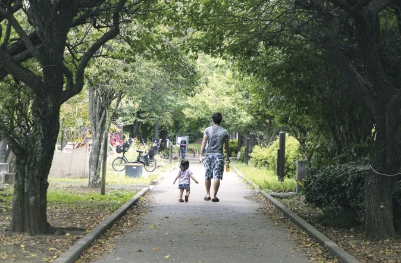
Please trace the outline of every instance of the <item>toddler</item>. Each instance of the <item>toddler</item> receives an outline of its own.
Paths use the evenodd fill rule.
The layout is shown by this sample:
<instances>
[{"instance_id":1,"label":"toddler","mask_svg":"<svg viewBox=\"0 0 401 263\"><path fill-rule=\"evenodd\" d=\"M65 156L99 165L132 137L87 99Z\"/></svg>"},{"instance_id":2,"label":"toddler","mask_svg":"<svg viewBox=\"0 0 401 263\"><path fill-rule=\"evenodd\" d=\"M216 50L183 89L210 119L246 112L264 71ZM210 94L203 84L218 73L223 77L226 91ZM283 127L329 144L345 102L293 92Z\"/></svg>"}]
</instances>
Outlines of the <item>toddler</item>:
<instances>
[{"instance_id":1,"label":"toddler","mask_svg":"<svg viewBox=\"0 0 401 263\"><path fill-rule=\"evenodd\" d=\"M185 189L186 190L185 201L186 202L188 202L188 200L190 192L190 181L191 177L198 185L198 181L193 177L193 173L189 170L189 161L185 159L182 159L180 165L180 171L179 171L177 176L174 181L173 183L174 185L178 178L179 179L178 188L180 191L178 202L185 202L182 198L184 190Z\"/></svg>"}]
</instances>

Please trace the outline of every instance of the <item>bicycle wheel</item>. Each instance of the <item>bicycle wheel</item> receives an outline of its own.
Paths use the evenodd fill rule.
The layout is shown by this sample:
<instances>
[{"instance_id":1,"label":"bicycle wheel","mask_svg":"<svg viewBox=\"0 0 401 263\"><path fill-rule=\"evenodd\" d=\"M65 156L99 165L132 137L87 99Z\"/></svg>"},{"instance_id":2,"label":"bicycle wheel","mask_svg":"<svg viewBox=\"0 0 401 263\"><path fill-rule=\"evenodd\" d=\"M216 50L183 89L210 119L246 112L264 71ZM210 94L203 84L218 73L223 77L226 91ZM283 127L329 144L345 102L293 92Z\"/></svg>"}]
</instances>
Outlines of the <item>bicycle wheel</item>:
<instances>
[{"instance_id":1,"label":"bicycle wheel","mask_svg":"<svg viewBox=\"0 0 401 263\"><path fill-rule=\"evenodd\" d=\"M149 160L144 163L144 169L149 172L153 172L156 168L157 164L156 160L152 159L154 160Z\"/></svg>"},{"instance_id":2,"label":"bicycle wheel","mask_svg":"<svg viewBox=\"0 0 401 263\"><path fill-rule=\"evenodd\" d=\"M115 171L116 171L120 172L124 170L125 169L125 165L127 162L127 160L125 158L121 157L117 157L114 161L113 159L112 166Z\"/></svg>"}]
</instances>

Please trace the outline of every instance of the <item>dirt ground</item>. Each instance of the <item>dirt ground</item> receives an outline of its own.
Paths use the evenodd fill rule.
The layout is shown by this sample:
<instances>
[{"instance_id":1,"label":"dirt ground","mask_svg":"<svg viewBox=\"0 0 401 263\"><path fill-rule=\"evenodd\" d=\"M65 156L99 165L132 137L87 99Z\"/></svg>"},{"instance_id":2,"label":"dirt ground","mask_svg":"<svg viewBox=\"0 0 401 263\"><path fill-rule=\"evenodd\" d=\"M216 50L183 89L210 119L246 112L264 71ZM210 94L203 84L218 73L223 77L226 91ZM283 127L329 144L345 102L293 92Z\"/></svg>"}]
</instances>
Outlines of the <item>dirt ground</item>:
<instances>
[{"instance_id":1,"label":"dirt ground","mask_svg":"<svg viewBox=\"0 0 401 263\"><path fill-rule=\"evenodd\" d=\"M26 263L52 262L106 217L112 213L107 205L95 205L89 201L85 203L80 203L73 206L62 206L58 204L48 204L48 215L49 221L52 226L63 228L64 234L48 236L32 236L11 234L8 230L11 214L11 204L3 201L0 191L0 261ZM338 229L326 228L316 224L314 218L318 212L304 205L300 198L285 203L286 205L328 237L347 251L362 263L382 262L387 263L401 263L401 240L391 240L380 242L371 242L364 239L362 232L354 229ZM96 242L84 254L78 262L92 262L101 257L101 252L114 250L114 236L139 226L142 221L142 217L147 211L147 201L151 195L144 198L132 209L104 236ZM311 261L316 262L333 263L338 261L332 258L327 251L315 242L306 234L280 213L269 203L263 198L259 196L258 200L265 215L288 230L308 254ZM78 189L83 192L98 191L84 187Z\"/></svg>"},{"instance_id":2,"label":"dirt ground","mask_svg":"<svg viewBox=\"0 0 401 263\"><path fill-rule=\"evenodd\" d=\"M53 203L48 203L48 221L53 227L61 229L55 235L41 236L31 236L24 234L13 234L8 231L10 224L11 212L11 203L3 201L0 190L0 262L17 262L21 263L52 262L62 253L70 247L78 240L112 213L111 205L103 204L95 204L89 200L86 202L77 202L72 205L64 205ZM77 191L88 194L92 192L99 193L99 189L64 185L65 189L71 188L71 191L77 192ZM133 192L140 190L130 188Z\"/></svg>"}]
</instances>

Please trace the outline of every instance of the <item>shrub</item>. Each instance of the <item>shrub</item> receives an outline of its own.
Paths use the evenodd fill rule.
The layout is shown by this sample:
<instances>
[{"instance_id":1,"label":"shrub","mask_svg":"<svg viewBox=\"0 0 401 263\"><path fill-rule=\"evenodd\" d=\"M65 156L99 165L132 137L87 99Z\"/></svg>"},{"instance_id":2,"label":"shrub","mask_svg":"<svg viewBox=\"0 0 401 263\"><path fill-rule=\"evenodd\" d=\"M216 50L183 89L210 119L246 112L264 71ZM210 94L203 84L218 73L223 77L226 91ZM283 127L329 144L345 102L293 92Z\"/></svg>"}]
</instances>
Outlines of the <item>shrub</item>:
<instances>
[{"instance_id":1,"label":"shrub","mask_svg":"<svg viewBox=\"0 0 401 263\"><path fill-rule=\"evenodd\" d=\"M251 154L250 155L251 159L251 163L257 168L264 168L262 167L268 168L269 166L268 160L269 154L268 148L266 148L259 146L254 146L254 147Z\"/></svg>"},{"instance_id":2,"label":"shrub","mask_svg":"<svg viewBox=\"0 0 401 263\"><path fill-rule=\"evenodd\" d=\"M315 207L321 208L323 210L331 208L339 208L344 211L348 211L352 210L361 220L363 218L364 210L364 182L369 170L360 165L353 163L340 165L324 167L318 170L312 170L308 171L307 176L303 182L304 186L303 192L305 196L305 202Z\"/></svg>"},{"instance_id":3,"label":"shrub","mask_svg":"<svg viewBox=\"0 0 401 263\"><path fill-rule=\"evenodd\" d=\"M196 152L198 153L200 152L201 144L195 143L190 143L189 145L188 143L187 153L192 153L192 154Z\"/></svg>"},{"instance_id":4,"label":"shrub","mask_svg":"<svg viewBox=\"0 0 401 263\"><path fill-rule=\"evenodd\" d=\"M255 146L251 154L251 161L254 166L259 168L264 167L272 171L276 171L277 165L277 153L279 146L279 140L276 140L271 146L267 148L258 146ZM303 159L303 158L299 151L299 142L295 138L291 136L287 136L285 146L285 173L287 177L291 178L295 177L296 168L295 161Z\"/></svg>"},{"instance_id":5,"label":"shrub","mask_svg":"<svg viewBox=\"0 0 401 263\"><path fill-rule=\"evenodd\" d=\"M315 207L322 208L324 220L341 220L343 225L351 219L350 214L358 217L360 223L363 219L365 206L364 205L364 188L365 178L371 171L361 164L350 163L347 164L324 167L318 170L312 169L308 171L307 176L303 183L304 187L303 192L305 196L305 202ZM401 228L401 180L396 182L393 192L393 208L394 224L399 233ZM334 211L339 218L336 219L333 215ZM348 217L348 220L344 217Z\"/></svg>"},{"instance_id":6,"label":"shrub","mask_svg":"<svg viewBox=\"0 0 401 263\"><path fill-rule=\"evenodd\" d=\"M240 157L238 161L243 163L245 159L245 147L241 147L240 152Z\"/></svg>"},{"instance_id":7,"label":"shrub","mask_svg":"<svg viewBox=\"0 0 401 263\"><path fill-rule=\"evenodd\" d=\"M235 157L237 156L238 140L236 139L229 141L229 145L230 157Z\"/></svg>"}]
</instances>

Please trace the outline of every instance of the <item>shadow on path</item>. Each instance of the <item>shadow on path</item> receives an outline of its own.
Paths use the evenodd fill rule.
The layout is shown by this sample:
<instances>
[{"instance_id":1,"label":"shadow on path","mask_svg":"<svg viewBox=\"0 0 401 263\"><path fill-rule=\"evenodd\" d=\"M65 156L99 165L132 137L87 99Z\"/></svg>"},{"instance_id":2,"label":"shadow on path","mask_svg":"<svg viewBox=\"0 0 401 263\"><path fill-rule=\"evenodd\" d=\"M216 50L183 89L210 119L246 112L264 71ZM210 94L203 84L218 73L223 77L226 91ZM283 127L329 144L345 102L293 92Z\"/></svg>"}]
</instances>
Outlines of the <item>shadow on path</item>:
<instances>
[{"instance_id":1,"label":"shadow on path","mask_svg":"<svg viewBox=\"0 0 401 263\"><path fill-rule=\"evenodd\" d=\"M139 229L116 238L116 251L110 254L104 254L103 259L95 262L101 263L120 262L120 263L137 262L141 263L148 262L200 262L204 263L225 262L235 263L252 262L284 263L289 262L303 263L310 262L305 253L298 252L295 243L291 241L290 234L258 211L259 205L255 200L256 193L249 188L234 172L225 173L220 188L218 195L220 202L216 203L203 200L205 194L203 165L191 163L190 167L200 184L191 183L191 193L188 203L178 203L179 193L177 182L174 186L173 181L176 175L176 170L164 177L152 190L148 212L144 217L144 223Z\"/></svg>"}]
</instances>

